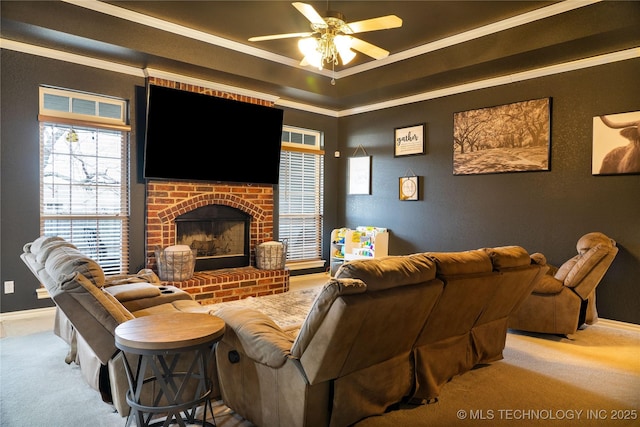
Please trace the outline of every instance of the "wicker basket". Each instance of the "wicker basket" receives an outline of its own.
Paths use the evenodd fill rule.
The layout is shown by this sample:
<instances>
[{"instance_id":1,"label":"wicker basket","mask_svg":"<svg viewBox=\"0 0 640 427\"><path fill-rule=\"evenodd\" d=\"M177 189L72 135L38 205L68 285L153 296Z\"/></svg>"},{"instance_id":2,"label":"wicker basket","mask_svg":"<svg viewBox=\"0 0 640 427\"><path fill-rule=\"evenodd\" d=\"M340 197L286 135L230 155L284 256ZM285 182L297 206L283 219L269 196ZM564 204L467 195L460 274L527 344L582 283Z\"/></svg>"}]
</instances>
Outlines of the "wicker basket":
<instances>
[{"instance_id":1,"label":"wicker basket","mask_svg":"<svg viewBox=\"0 0 640 427\"><path fill-rule=\"evenodd\" d=\"M164 249L156 248L155 252L158 270L158 275L162 281L183 281L192 278L194 271L197 251L188 247L179 247L175 246Z\"/></svg>"},{"instance_id":2,"label":"wicker basket","mask_svg":"<svg viewBox=\"0 0 640 427\"><path fill-rule=\"evenodd\" d=\"M261 244L256 247L256 265L258 269L275 270L284 269L286 261L287 249L287 242L268 241Z\"/></svg>"}]
</instances>

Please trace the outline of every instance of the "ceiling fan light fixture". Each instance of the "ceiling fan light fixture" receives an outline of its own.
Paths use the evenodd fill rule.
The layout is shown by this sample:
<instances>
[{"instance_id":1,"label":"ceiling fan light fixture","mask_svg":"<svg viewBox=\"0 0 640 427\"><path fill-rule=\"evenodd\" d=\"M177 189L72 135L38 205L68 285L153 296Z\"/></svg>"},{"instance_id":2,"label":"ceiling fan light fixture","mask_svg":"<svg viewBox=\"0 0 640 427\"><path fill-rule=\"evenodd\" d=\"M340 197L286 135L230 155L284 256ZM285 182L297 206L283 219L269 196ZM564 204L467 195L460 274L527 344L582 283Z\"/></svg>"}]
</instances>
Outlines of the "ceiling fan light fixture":
<instances>
[{"instance_id":1,"label":"ceiling fan light fixture","mask_svg":"<svg viewBox=\"0 0 640 427\"><path fill-rule=\"evenodd\" d=\"M298 47L300 51L303 55L308 56L312 54L317 51L318 45L318 40L313 37L307 37L299 40L298 43Z\"/></svg>"},{"instance_id":2,"label":"ceiling fan light fixture","mask_svg":"<svg viewBox=\"0 0 640 427\"><path fill-rule=\"evenodd\" d=\"M299 50L301 51L304 56L304 61L313 66L319 69L322 69L322 54L319 49L319 40L314 37L305 37L307 38L300 39L298 43Z\"/></svg>"},{"instance_id":3,"label":"ceiling fan light fixture","mask_svg":"<svg viewBox=\"0 0 640 427\"><path fill-rule=\"evenodd\" d=\"M344 65L348 64L354 57L355 59L356 54L355 52L349 49L348 50L341 52L339 52L342 63Z\"/></svg>"},{"instance_id":4,"label":"ceiling fan light fixture","mask_svg":"<svg viewBox=\"0 0 640 427\"><path fill-rule=\"evenodd\" d=\"M334 39L334 43L342 61L343 66L347 64L356 56L355 52L351 50L352 42L352 37L345 35L337 35Z\"/></svg>"},{"instance_id":5,"label":"ceiling fan light fixture","mask_svg":"<svg viewBox=\"0 0 640 427\"><path fill-rule=\"evenodd\" d=\"M333 69L340 62L345 65L351 62L356 56L356 51L375 59L381 59L388 56L389 52L358 38L353 38L351 34L370 31L374 31L400 27L402 23L401 19L394 15L389 15L348 23L342 13L334 11L327 11L324 17L319 14L312 5L300 2L293 2L292 5L309 20L312 32L302 33L290 33L251 37L248 41L261 41L297 37L302 37L298 42L299 50L303 53L304 57L300 64L302 66L311 65L321 70L325 64L330 65Z\"/></svg>"}]
</instances>

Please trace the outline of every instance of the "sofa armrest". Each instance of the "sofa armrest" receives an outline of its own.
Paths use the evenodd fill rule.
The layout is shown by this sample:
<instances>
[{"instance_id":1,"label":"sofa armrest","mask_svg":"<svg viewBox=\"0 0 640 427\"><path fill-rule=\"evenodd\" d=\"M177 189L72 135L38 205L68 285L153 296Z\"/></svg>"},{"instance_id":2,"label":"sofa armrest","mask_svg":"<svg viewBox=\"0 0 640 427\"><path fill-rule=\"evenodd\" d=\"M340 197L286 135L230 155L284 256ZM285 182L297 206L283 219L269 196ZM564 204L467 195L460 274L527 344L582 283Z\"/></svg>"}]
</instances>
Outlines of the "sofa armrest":
<instances>
[{"instance_id":1,"label":"sofa armrest","mask_svg":"<svg viewBox=\"0 0 640 427\"><path fill-rule=\"evenodd\" d=\"M135 282L133 283L129 283L117 285L105 286L104 289L122 303L133 300L148 298L152 298L160 296L161 292L160 288L149 283L139 283Z\"/></svg>"},{"instance_id":2,"label":"sofa armrest","mask_svg":"<svg viewBox=\"0 0 640 427\"><path fill-rule=\"evenodd\" d=\"M293 339L285 332L270 318L259 311L247 308L233 307L223 307L212 314L224 320L228 328L234 332L242 346L243 351L248 357L257 362L273 368L280 368L290 358Z\"/></svg>"},{"instance_id":3,"label":"sofa armrest","mask_svg":"<svg viewBox=\"0 0 640 427\"><path fill-rule=\"evenodd\" d=\"M547 265L547 260L545 255L541 253L537 252L532 254L531 253L530 260L531 258L531 263L534 263L540 265Z\"/></svg>"},{"instance_id":4,"label":"sofa armrest","mask_svg":"<svg viewBox=\"0 0 640 427\"><path fill-rule=\"evenodd\" d=\"M548 274L546 274L541 277L540 281L536 284L532 292L539 294L546 294L551 295L560 293L565 287L563 282Z\"/></svg>"},{"instance_id":5,"label":"sofa armrest","mask_svg":"<svg viewBox=\"0 0 640 427\"><path fill-rule=\"evenodd\" d=\"M104 286L106 287L132 283L150 283L156 285L160 285L161 281L157 275L152 270L148 269L143 269L134 274L124 274L112 275L106 276Z\"/></svg>"}]
</instances>

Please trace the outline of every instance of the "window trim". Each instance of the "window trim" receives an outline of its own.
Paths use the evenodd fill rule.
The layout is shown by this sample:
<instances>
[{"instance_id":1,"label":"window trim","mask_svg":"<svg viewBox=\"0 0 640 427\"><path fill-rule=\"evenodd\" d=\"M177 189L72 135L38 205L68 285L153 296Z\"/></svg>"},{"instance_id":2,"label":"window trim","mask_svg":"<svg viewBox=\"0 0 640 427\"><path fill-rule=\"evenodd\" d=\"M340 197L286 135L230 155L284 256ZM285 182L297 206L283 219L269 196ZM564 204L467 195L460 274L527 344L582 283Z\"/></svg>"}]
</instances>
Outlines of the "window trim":
<instances>
[{"instance_id":1,"label":"window trim","mask_svg":"<svg viewBox=\"0 0 640 427\"><path fill-rule=\"evenodd\" d=\"M86 94L71 90L67 91L40 86L39 111L45 111L50 114L39 114L39 174L40 186L39 219L41 234L45 233L46 224L50 221L61 221L55 228L64 233L65 222L69 222L68 232L73 233L78 231L76 221L90 221L96 223L96 232L100 232L101 221L118 221L118 233L114 234L109 231L94 243L88 238L81 238L76 242L79 249L92 248L92 244L109 242L118 244L111 253L117 254L118 258L111 258L117 263L110 263L108 259L95 259L99 262L104 261L108 262L103 267L107 275L129 273L130 263L129 247L130 243L130 225L131 221L130 196L130 127L124 123L124 116L117 120L97 116L99 107L96 106L96 116L53 110L43 108L44 94L50 93L69 98L70 107L73 99L86 99L96 103L106 103L120 106L122 116L128 113L128 101L105 96ZM116 133L120 141L120 154L118 158L120 164L119 201L116 211L102 215L98 212L74 213L73 209L58 215L47 211L45 204L45 184L45 166L43 159L43 151L45 147L45 134L43 130L48 127L57 127L81 130L81 128L97 135L101 132ZM83 187L82 183L69 182L57 185ZM99 161L104 155L98 149L93 156ZM110 203L102 199L102 203ZM113 241L108 237L116 237ZM92 253L86 254L93 257ZM96 186L92 182L91 187Z\"/></svg>"},{"instance_id":2,"label":"window trim","mask_svg":"<svg viewBox=\"0 0 640 427\"><path fill-rule=\"evenodd\" d=\"M130 131L131 127L127 124L128 104L127 100L102 95L98 95L66 89L61 89L43 85L39 87L39 121L43 122L62 119L73 120L72 124L80 126L82 121L87 126L94 126L98 124L117 126L122 130ZM45 108L45 95L51 95L64 97L68 97L70 101L74 99L116 105L120 107L120 118L115 118L104 117L97 114L93 115L85 114L69 111L54 110Z\"/></svg>"},{"instance_id":3,"label":"window trim","mask_svg":"<svg viewBox=\"0 0 640 427\"><path fill-rule=\"evenodd\" d=\"M291 270L296 270L316 268L324 268L326 262L323 258L324 201L324 151L321 147L323 146L323 135L320 131L284 125L282 132L299 133L315 136L315 145L307 145L300 143L293 143L282 140L282 151L295 152L320 156L322 160L323 169L319 171L321 180L318 185L317 193L315 195L319 202L320 211L319 214L315 213L287 214L279 210L279 217L295 215L317 218L319 224L319 228L315 234L319 240L317 241L319 250L317 258L298 259L292 260L287 258L286 267ZM280 187L278 192L286 191L284 188ZM279 232L281 227L279 224ZM281 200L278 200L279 205Z\"/></svg>"}]
</instances>

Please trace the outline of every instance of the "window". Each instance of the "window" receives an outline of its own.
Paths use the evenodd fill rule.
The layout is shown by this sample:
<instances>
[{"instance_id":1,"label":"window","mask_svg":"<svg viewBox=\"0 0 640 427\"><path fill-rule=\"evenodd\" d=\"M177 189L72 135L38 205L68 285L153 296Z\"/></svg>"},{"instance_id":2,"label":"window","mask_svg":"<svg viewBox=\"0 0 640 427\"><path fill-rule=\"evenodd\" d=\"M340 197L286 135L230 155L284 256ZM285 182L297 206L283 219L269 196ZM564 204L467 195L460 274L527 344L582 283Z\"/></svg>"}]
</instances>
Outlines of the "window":
<instances>
[{"instance_id":1,"label":"window","mask_svg":"<svg viewBox=\"0 0 640 427\"><path fill-rule=\"evenodd\" d=\"M117 99L45 87L40 87L40 206L41 234L60 236L77 246L79 250L99 263L106 274L128 273L128 235L129 219L128 186L128 127L125 122L126 102Z\"/></svg>"},{"instance_id":2,"label":"window","mask_svg":"<svg viewBox=\"0 0 640 427\"><path fill-rule=\"evenodd\" d=\"M321 149L321 132L283 126L282 146L280 168L279 199L279 238L288 241L288 247L287 268L292 269L323 267L322 254L323 208L323 191L324 153Z\"/></svg>"}]
</instances>

